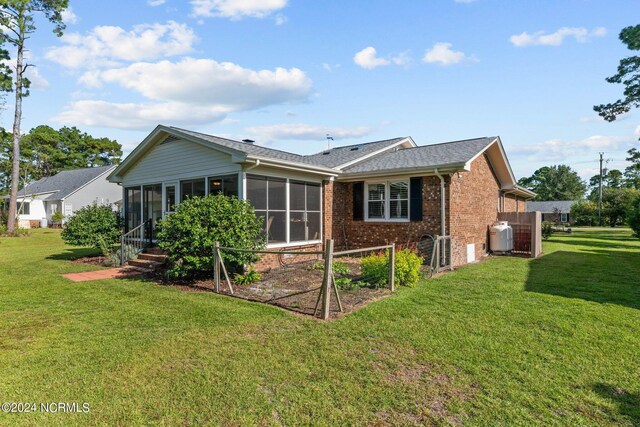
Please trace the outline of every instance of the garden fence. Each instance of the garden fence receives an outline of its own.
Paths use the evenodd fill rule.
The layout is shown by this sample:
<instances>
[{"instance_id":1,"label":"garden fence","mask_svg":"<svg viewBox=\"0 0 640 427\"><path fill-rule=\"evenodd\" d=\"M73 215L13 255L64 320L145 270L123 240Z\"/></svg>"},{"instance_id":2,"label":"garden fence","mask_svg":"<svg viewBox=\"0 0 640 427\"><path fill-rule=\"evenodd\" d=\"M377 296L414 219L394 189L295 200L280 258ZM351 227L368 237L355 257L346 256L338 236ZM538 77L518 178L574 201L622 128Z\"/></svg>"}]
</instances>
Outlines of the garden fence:
<instances>
[{"instance_id":1,"label":"garden fence","mask_svg":"<svg viewBox=\"0 0 640 427\"><path fill-rule=\"evenodd\" d=\"M340 312L345 311L341 299L338 285L334 271L334 259L340 257L353 257L364 254L389 252L389 270L387 284L391 291L395 291L395 244L334 252L334 240L326 240L324 251L278 250L254 250L223 247L216 241L214 251L214 291L218 293L225 293L247 299L279 305L289 308L286 304L275 304L292 297L298 297L302 294L317 293L317 297L312 312L315 317L320 311L320 317L325 320L329 318L331 309L332 299L334 299ZM223 255L224 251L246 252L261 255L273 254L279 256L281 261L285 260L287 256L291 257L302 256L305 260L296 264L292 261L283 263L280 268L286 271L304 263L309 263L309 256L322 256L320 261L316 262L322 270L322 281L319 287L312 287L308 289L297 290L293 289L275 289L273 283L268 296L255 294L255 299L245 294L241 295L234 289L231 277L225 265ZM305 280L312 281L312 274L304 274L305 270L295 270L284 276L303 275ZM311 268L315 268L314 264Z\"/></svg>"}]
</instances>

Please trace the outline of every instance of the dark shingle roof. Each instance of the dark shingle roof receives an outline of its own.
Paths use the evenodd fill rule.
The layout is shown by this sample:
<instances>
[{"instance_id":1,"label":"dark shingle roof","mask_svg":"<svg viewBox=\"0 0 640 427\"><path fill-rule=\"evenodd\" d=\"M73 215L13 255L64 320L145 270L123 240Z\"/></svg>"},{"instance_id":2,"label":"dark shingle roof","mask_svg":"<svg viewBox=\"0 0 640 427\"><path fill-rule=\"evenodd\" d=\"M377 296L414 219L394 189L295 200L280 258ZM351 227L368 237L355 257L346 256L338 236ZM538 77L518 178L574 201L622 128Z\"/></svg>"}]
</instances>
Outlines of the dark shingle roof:
<instances>
[{"instance_id":1,"label":"dark shingle roof","mask_svg":"<svg viewBox=\"0 0 640 427\"><path fill-rule=\"evenodd\" d=\"M27 195L56 192L51 197L52 200L59 200L67 196L102 174L116 166L105 166L103 167L87 168L63 171L53 176L43 178L27 186ZM24 188L18 192L19 197L25 195Z\"/></svg>"},{"instance_id":2,"label":"dark shingle roof","mask_svg":"<svg viewBox=\"0 0 640 427\"><path fill-rule=\"evenodd\" d=\"M316 154L305 156L308 160L320 165L333 168L358 159L376 152L399 142L406 138L395 138L391 139L366 143L332 148Z\"/></svg>"},{"instance_id":3,"label":"dark shingle roof","mask_svg":"<svg viewBox=\"0 0 640 427\"><path fill-rule=\"evenodd\" d=\"M527 201L526 208L527 212L532 212L539 211L542 213L552 213L556 212L565 213L569 213L575 201Z\"/></svg>"},{"instance_id":4,"label":"dark shingle roof","mask_svg":"<svg viewBox=\"0 0 640 427\"><path fill-rule=\"evenodd\" d=\"M465 163L473 158L490 144L495 141L498 137L484 137L481 138L450 142L397 150L384 153L366 160L344 169L344 173L361 173L382 171L387 170L411 168L433 168L446 165L454 164Z\"/></svg>"},{"instance_id":5,"label":"dark shingle roof","mask_svg":"<svg viewBox=\"0 0 640 427\"><path fill-rule=\"evenodd\" d=\"M188 130L172 127L174 129L180 132L194 137L209 142L237 151L248 154L277 160L281 160L314 165L315 163L308 161L305 156L252 144L218 137Z\"/></svg>"}]
</instances>

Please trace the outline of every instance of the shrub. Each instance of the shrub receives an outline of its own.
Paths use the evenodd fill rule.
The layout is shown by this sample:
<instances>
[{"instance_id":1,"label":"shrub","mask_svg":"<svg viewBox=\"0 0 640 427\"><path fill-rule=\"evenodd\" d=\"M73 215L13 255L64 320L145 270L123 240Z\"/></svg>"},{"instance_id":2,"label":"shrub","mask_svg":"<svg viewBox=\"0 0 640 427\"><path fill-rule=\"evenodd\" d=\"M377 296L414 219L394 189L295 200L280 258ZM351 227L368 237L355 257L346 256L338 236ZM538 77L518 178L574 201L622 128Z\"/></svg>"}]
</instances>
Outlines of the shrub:
<instances>
[{"instance_id":1,"label":"shrub","mask_svg":"<svg viewBox=\"0 0 640 427\"><path fill-rule=\"evenodd\" d=\"M118 242L122 232L121 227L122 222L120 216L107 205L92 204L79 209L74 215L69 218L65 225L61 235L66 244L77 246L88 246L101 249L107 246L111 247Z\"/></svg>"},{"instance_id":2,"label":"shrub","mask_svg":"<svg viewBox=\"0 0 640 427\"><path fill-rule=\"evenodd\" d=\"M627 211L627 220L629 225L634 232L634 236L640 238L640 196L638 196L630 205Z\"/></svg>"},{"instance_id":3,"label":"shrub","mask_svg":"<svg viewBox=\"0 0 640 427\"><path fill-rule=\"evenodd\" d=\"M387 286L389 274L389 263L387 254L373 254L362 258L360 262L363 280L371 284L375 284L381 286Z\"/></svg>"},{"instance_id":4,"label":"shrub","mask_svg":"<svg viewBox=\"0 0 640 427\"><path fill-rule=\"evenodd\" d=\"M121 256L122 248L118 248L118 249L109 253L110 254L105 254L105 260L104 264L107 266L119 266L121 262ZM131 245L125 245L125 262L137 258L141 251L138 247Z\"/></svg>"},{"instance_id":5,"label":"shrub","mask_svg":"<svg viewBox=\"0 0 640 427\"><path fill-rule=\"evenodd\" d=\"M417 284L421 276L421 267L424 259L409 249L404 249L395 252L395 270L394 277L396 285L413 287ZM365 257L361 259L361 267L363 278L367 282L384 286L388 285L389 267L389 255L386 251L384 254L376 254Z\"/></svg>"},{"instance_id":6,"label":"shrub","mask_svg":"<svg viewBox=\"0 0 640 427\"><path fill-rule=\"evenodd\" d=\"M51 219L53 223L62 223L64 216L60 210L56 210L56 212L52 215Z\"/></svg>"},{"instance_id":7,"label":"shrub","mask_svg":"<svg viewBox=\"0 0 640 427\"><path fill-rule=\"evenodd\" d=\"M589 200L582 200L575 203L572 207L570 212L575 224L577 225L592 226L598 224L598 208L597 203Z\"/></svg>"},{"instance_id":8,"label":"shrub","mask_svg":"<svg viewBox=\"0 0 640 427\"><path fill-rule=\"evenodd\" d=\"M338 261L336 262L334 261L332 265L332 269L334 273L339 276L347 276L351 274L351 269L346 263ZM310 267L314 270L324 271L324 261L317 261Z\"/></svg>"},{"instance_id":9,"label":"shrub","mask_svg":"<svg viewBox=\"0 0 640 427\"><path fill-rule=\"evenodd\" d=\"M193 278L212 273L214 264L214 245L217 240L224 247L259 250L265 248L265 239L261 219L256 217L250 204L237 198L220 195L211 195L206 197L194 197L186 200L177 206L175 212L159 223L159 229L157 233L160 248L167 252L169 261L168 276L175 278ZM221 251L226 266L229 270L238 272L243 269L243 265L254 263L258 259L254 254L243 252Z\"/></svg>"},{"instance_id":10,"label":"shrub","mask_svg":"<svg viewBox=\"0 0 640 427\"><path fill-rule=\"evenodd\" d=\"M244 274L235 274L234 281L239 285L250 285L259 281L262 277L260 274L251 268L250 267L249 271Z\"/></svg>"},{"instance_id":11,"label":"shrub","mask_svg":"<svg viewBox=\"0 0 640 427\"><path fill-rule=\"evenodd\" d=\"M553 229L554 223L549 221L543 221L541 227L541 232L543 239L547 240L553 233Z\"/></svg>"},{"instance_id":12,"label":"shrub","mask_svg":"<svg viewBox=\"0 0 640 427\"><path fill-rule=\"evenodd\" d=\"M396 252L395 259L395 280L398 285L413 287L417 284L420 278L421 267L424 259L415 253L415 252L408 249L405 249L400 251Z\"/></svg>"}]
</instances>

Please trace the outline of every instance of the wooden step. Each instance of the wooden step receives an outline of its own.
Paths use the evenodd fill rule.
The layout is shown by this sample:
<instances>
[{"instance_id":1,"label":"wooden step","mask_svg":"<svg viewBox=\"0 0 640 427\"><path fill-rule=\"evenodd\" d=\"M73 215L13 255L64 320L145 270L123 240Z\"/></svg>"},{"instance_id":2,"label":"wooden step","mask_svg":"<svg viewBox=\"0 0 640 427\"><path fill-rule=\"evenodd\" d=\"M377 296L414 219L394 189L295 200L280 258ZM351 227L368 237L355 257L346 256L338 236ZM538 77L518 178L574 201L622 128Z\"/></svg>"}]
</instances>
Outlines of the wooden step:
<instances>
[{"instance_id":1,"label":"wooden step","mask_svg":"<svg viewBox=\"0 0 640 427\"><path fill-rule=\"evenodd\" d=\"M128 261L128 265L140 268L143 268L147 270L153 270L163 264L158 262L144 259L136 259Z\"/></svg>"},{"instance_id":2,"label":"wooden step","mask_svg":"<svg viewBox=\"0 0 640 427\"><path fill-rule=\"evenodd\" d=\"M165 263L168 259L167 255L162 254L146 253L143 253L139 254L137 259L153 261L159 263Z\"/></svg>"},{"instance_id":3,"label":"wooden step","mask_svg":"<svg viewBox=\"0 0 640 427\"><path fill-rule=\"evenodd\" d=\"M162 255L166 255L166 253L161 249L157 247L153 247L149 248L144 249L144 253L149 254Z\"/></svg>"}]
</instances>

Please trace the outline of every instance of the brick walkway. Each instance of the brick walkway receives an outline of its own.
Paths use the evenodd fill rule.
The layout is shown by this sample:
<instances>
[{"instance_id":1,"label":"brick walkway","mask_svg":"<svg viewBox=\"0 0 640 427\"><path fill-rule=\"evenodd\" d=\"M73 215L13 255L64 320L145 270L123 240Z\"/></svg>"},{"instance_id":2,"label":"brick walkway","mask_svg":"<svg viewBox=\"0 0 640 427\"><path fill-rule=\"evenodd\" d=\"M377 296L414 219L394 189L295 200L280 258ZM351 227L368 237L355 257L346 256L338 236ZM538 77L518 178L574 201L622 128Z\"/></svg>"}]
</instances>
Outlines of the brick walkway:
<instances>
[{"instance_id":1,"label":"brick walkway","mask_svg":"<svg viewBox=\"0 0 640 427\"><path fill-rule=\"evenodd\" d=\"M142 274L141 270L129 267L124 267L120 268L113 268L109 269L85 272L65 274L62 276L74 282L109 279L117 278L125 278Z\"/></svg>"}]
</instances>

